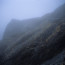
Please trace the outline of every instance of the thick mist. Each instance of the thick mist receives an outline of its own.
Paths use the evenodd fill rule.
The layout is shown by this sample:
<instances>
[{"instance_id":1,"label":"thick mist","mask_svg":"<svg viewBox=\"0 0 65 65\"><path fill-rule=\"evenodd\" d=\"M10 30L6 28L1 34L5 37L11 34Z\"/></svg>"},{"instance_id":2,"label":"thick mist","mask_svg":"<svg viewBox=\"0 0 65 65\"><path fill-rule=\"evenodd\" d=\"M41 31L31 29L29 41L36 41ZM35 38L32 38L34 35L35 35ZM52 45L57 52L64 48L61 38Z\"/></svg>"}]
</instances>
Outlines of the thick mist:
<instances>
[{"instance_id":1,"label":"thick mist","mask_svg":"<svg viewBox=\"0 0 65 65\"><path fill-rule=\"evenodd\" d=\"M21 20L33 18L38 17L40 17L48 13L51 13L52 12L58 7L64 3L65 3L65 1L63 0L0 0L0 39L2 39L3 34L7 24L13 19L16 19ZM26 21L26 23L27 23L27 22Z\"/></svg>"}]
</instances>

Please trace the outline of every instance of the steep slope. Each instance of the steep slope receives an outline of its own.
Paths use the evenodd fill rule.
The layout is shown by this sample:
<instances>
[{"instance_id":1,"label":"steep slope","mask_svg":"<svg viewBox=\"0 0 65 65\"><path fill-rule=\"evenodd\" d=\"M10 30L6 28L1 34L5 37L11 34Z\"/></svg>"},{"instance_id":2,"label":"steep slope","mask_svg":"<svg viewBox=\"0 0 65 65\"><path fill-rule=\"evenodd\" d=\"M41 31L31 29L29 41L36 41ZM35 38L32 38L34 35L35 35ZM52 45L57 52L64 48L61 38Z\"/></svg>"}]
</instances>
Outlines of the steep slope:
<instances>
[{"instance_id":1,"label":"steep slope","mask_svg":"<svg viewBox=\"0 0 65 65\"><path fill-rule=\"evenodd\" d=\"M65 21L64 17L65 19L65 14L63 14L65 9L65 7L64 9L65 4L63 5L54 11L53 13L49 14L49 16L47 16L47 20L45 16L45 20L43 17L40 18L39 23L37 27L36 26L34 30L34 27L32 31L31 29L31 33L29 32L27 32L17 40L8 46L7 47L4 51L3 58L2 58L3 60L2 65L39 65L44 64L44 62L49 60L53 58L54 57L55 57L65 49ZM46 22L44 26L44 21ZM49 65L51 64L50 62Z\"/></svg>"},{"instance_id":2,"label":"steep slope","mask_svg":"<svg viewBox=\"0 0 65 65\"><path fill-rule=\"evenodd\" d=\"M58 9L51 13L47 14L44 16L37 18L30 19L26 20L22 20L21 22L21 20L17 20L15 19L11 20L11 21L7 26L5 31L4 34L3 38L6 39L10 39L10 38L15 40L17 38L21 35L22 35L26 32L34 30L34 28L38 27L41 23L42 24L44 23L42 21L46 22L45 23L49 21L50 22L54 21L55 19L57 21L59 19L63 19L65 16L64 14L65 10L65 3L64 5L58 8ZM61 12L62 10L62 14ZM64 16L63 17L63 15L64 15ZM27 22L27 23L26 24L26 22Z\"/></svg>"},{"instance_id":3,"label":"steep slope","mask_svg":"<svg viewBox=\"0 0 65 65\"><path fill-rule=\"evenodd\" d=\"M38 26L39 21L40 23L40 18L32 18L34 19L22 20L22 21L14 19L12 20L11 21L7 26L5 31L4 34L3 38L6 39L10 38L8 39L13 38L14 39L19 37L19 36L24 34L26 32L30 31L32 29L33 30L34 29L37 24Z\"/></svg>"},{"instance_id":4,"label":"steep slope","mask_svg":"<svg viewBox=\"0 0 65 65\"><path fill-rule=\"evenodd\" d=\"M53 29L51 34L46 32L49 32L51 28L50 26L50 29L45 32L45 34L43 34L39 37L38 37L34 40L31 41L30 39L29 41L24 43L24 44L21 45L20 43L20 45L16 45L16 46L10 48L10 50L9 50L4 54L6 54L5 58L9 59L8 60L6 64L6 65L9 64L8 61L11 61L12 65L21 65L19 64L26 65L31 65L29 64L34 65L39 65L43 62L49 59L50 59L55 56L62 51L65 47L65 41L64 43L65 37L65 32L64 28L65 26L65 22L63 26L63 23L62 25L58 25L57 25L54 29L52 25L52 29ZM60 26L60 29L61 30L56 30L59 29L59 26ZM45 37L41 39L40 39L42 35L42 37ZM48 36L43 36L46 35ZM41 41L42 39L42 43ZM30 46L29 44L30 42ZM26 46L25 44L26 43Z\"/></svg>"}]
</instances>

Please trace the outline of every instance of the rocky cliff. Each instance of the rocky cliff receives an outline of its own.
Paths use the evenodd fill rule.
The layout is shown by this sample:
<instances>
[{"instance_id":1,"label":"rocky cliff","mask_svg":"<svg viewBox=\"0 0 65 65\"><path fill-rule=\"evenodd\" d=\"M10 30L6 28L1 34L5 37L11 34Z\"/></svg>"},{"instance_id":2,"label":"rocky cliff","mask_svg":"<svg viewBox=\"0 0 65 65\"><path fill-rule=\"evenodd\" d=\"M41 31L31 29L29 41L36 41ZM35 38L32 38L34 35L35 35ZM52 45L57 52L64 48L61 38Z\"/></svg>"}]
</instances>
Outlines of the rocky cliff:
<instances>
[{"instance_id":1,"label":"rocky cliff","mask_svg":"<svg viewBox=\"0 0 65 65\"><path fill-rule=\"evenodd\" d=\"M10 36L12 36L16 33L17 33L16 36L13 36L18 39L14 40L10 45L9 42L7 46L2 53L1 58L1 65L51 65L49 64L53 65L58 64L56 65L60 64L58 65L64 64L65 60L64 51L65 53L65 13L64 15L65 9L65 4L63 5L58 8L53 12L49 14L44 17L37 18L33 20L31 19L26 21L30 22L31 20L30 26L29 28L27 23L25 27L23 27L23 23L24 24L26 23L19 22L21 23L17 22L17 20L14 20L15 22L10 23L7 27L7 28L5 29L10 31L5 31L5 32L4 36L6 40L6 37L10 39L13 38ZM60 58L60 56L62 57L64 58ZM34 27L31 26L35 25L34 26ZM25 28L25 32L24 30ZM19 35L20 33L20 37Z\"/></svg>"}]
</instances>

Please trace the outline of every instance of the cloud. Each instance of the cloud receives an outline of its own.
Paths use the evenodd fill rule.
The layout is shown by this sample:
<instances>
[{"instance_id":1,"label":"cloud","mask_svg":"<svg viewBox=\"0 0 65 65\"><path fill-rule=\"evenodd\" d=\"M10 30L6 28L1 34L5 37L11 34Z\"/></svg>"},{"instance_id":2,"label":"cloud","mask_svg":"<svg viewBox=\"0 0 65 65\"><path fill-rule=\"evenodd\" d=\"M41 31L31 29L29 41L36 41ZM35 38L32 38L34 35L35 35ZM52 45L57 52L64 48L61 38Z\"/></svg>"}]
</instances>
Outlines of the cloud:
<instances>
[{"instance_id":1,"label":"cloud","mask_svg":"<svg viewBox=\"0 0 65 65\"><path fill-rule=\"evenodd\" d=\"M8 23L9 21L10 23L10 20L14 18L15 19L19 19L19 20L32 18L39 17L46 14L47 13L52 12L54 10L64 2L64 0L0 0L0 32L1 34L0 35L2 35L2 31L3 32L5 28Z\"/></svg>"},{"instance_id":2,"label":"cloud","mask_svg":"<svg viewBox=\"0 0 65 65\"><path fill-rule=\"evenodd\" d=\"M6 0L6 1L3 7L3 14L2 14L4 18L8 17L6 18L10 19L14 18L19 19L24 19L29 18L38 17L43 15L54 10L59 4L57 3L60 1L52 0Z\"/></svg>"}]
</instances>

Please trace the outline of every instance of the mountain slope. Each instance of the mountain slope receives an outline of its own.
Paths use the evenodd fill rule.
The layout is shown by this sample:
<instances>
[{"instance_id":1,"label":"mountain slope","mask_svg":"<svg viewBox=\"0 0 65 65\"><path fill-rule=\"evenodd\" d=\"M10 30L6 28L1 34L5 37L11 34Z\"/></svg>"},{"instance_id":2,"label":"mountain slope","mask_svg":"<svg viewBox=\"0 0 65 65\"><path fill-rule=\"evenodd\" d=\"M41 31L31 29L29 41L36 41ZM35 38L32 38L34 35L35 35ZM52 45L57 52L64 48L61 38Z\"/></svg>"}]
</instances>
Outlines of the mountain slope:
<instances>
[{"instance_id":1,"label":"mountain slope","mask_svg":"<svg viewBox=\"0 0 65 65\"><path fill-rule=\"evenodd\" d=\"M54 57L55 57L65 49L65 21L64 17L65 19L65 14L63 14L65 9L65 7L64 9L65 4L63 5L54 11L53 13L49 14L50 15L46 17L48 18L44 17L46 18L41 17L38 21L39 21L38 26L37 26L30 31L32 32L27 32L23 35L21 35L21 37L17 40L13 42L13 43L8 46L7 47L4 51L3 58L2 58L3 60L2 65L39 65L44 64L44 62L49 60L53 58ZM37 24L36 22L35 26ZM50 62L49 65L51 64Z\"/></svg>"}]
</instances>

